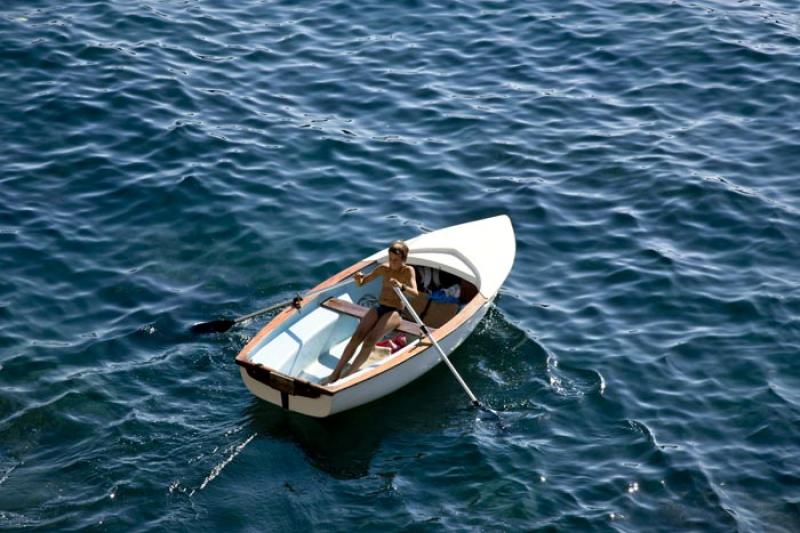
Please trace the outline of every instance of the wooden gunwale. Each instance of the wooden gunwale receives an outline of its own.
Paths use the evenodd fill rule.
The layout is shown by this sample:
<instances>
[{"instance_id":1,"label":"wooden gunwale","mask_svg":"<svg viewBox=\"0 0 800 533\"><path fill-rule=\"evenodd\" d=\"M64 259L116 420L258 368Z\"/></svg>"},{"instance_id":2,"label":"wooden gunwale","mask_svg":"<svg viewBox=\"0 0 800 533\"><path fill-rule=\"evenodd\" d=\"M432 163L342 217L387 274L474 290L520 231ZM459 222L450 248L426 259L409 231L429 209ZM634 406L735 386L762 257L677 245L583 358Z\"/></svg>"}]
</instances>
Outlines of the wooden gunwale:
<instances>
[{"instance_id":1,"label":"wooden gunwale","mask_svg":"<svg viewBox=\"0 0 800 533\"><path fill-rule=\"evenodd\" d=\"M276 316L249 341L236 357L236 362L241 361L249 364L248 356L253 348L265 337L274 331L288 318L299 312L296 308L289 306ZM312 288L309 292L318 291L342 281L362 269L370 265L369 261L360 261L345 269ZM316 294L303 300L306 302L312 301L320 295Z\"/></svg>"},{"instance_id":2,"label":"wooden gunwale","mask_svg":"<svg viewBox=\"0 0 800 533\"><path fill-rule=\"evenodd\" d=\"M398 357L389 357L386 361L358 377L358 379L344 383L338 382L327 386L323 386L296 378L291 378L305 383L310 387L318 389L321 394L331 396L362 383L396 367L410 360L424 351L432 347L432 343L424 336L415 347ZM289 306L278 314L251 339L239 353L236 358L237 365L246 368L256 366L247 359L250 352L265 337L277 329L289 318L299 312L296 308ZM432 336L439 342L467 321L487 303L488 299L478 292L452 319L432 332ZM377 261L359 261L324 281L313 288L309 292L318 291L342 281L360 270L364 269ZM264 365L256 365L272 372L280 373ZM320 295L315 294L304 301L312 301Z\"/></svg>"},{"instance_id":3,"label":"wooden gunwale","mask_svg":"<svg viewBox=\"0 0 800 533\"><path fill-rule=\"evenodd\" d=\"M335 394L362 383L411 359L432 346L429 340L425 337L420 340L419 344L401 356L388 358L385 362L363 374L358 379L344 383L330 385L324 388ZM445 337L453 332L475 314L488 300L479 293L467 304L463 307L456 316L432 333L433 338L438 342L442 341Z\"/></svg>"}]
</instances>

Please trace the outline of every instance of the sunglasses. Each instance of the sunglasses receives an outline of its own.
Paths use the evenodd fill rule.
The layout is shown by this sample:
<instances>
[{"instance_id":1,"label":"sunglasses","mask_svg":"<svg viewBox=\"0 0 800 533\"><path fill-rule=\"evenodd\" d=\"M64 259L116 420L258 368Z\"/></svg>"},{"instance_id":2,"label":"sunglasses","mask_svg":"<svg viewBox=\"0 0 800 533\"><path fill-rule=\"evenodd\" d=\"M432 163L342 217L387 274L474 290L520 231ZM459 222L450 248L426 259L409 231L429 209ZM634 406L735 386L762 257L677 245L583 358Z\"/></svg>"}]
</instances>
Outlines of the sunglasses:
<instances>
[{"instance_id":1,"label":"sunglasses","mask_svg":"<svg viewBox=\"0 0 800 533\"><path fill-rule=\"evenodd\" d=\"M397 255L401 257L403 257L403 252L401 249L391 247L393 248L389 248L389 253L392 253Z\"/></svg>"}]
</instances>

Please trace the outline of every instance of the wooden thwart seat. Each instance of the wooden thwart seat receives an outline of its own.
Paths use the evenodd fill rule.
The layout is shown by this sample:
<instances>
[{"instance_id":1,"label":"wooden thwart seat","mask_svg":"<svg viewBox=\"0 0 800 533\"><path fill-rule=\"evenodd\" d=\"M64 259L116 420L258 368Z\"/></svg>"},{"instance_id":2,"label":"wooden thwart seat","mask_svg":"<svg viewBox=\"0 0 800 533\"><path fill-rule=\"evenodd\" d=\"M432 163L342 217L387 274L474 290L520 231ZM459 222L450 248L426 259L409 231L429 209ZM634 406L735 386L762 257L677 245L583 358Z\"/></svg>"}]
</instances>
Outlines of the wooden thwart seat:
<instances>
[{"instance_id":1,"label":"wooden thwart seat","mask_svg":"<svg viewBox=\"0 0 800 533\"><path fill-rule=\"evenodd\" d=\"M330 298L319 305L331 310L359 318L367 314L369 308L344 300L337 298ZM406 320L404 320L395 330L418 337L424 337L424 334L416 323ZM432 332L435 330L432 328L427 328Z\"/></svg>"}]
</instances>

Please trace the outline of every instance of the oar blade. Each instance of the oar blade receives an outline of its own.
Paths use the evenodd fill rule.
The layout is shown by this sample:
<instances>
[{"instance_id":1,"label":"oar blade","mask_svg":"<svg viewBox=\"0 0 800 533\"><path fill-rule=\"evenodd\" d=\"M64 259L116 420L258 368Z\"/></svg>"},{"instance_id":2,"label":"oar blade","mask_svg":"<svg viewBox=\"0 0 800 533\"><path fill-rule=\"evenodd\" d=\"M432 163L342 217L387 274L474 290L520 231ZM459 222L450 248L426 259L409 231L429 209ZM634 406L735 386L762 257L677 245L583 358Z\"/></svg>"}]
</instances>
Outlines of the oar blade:
<instances>
[{"instance_id":1,"label":"oar blade","mask_svg":"<svg viewBox=\"0 0 800 533\"><path fill-rule=\"evenodd\" d=\"M212 320L214 321L196 323L190 327L190 331L195 334L218 333L222 333L227 331L236 323L234 320L224 319Z\"/></svg>"}]
</instances>

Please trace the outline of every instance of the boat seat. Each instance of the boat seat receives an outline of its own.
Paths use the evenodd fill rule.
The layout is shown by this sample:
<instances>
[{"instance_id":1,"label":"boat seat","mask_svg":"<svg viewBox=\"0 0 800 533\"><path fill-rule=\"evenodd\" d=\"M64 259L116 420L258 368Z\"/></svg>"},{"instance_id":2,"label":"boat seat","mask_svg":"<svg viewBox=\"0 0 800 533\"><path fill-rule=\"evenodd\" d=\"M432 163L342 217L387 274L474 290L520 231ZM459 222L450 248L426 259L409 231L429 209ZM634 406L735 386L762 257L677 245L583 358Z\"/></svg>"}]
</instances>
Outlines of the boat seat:
<instances>
[{"instance_id":1,"label":"boat seat","mask_svg":"<svg viewBox=\"0 0 800 533\"><path fill-rule=\"evenodd\" d=\"M369 308L344 300L337 298L330 298L320 304L322 307L358 318L362 318L369 310ZM421 338L425 336L417 324L407 320L403 320L401 324L396 329L397 331L415 336ZM429 327L428 330L432 333L435 329Z\"/></svg>"}]
</instances>

